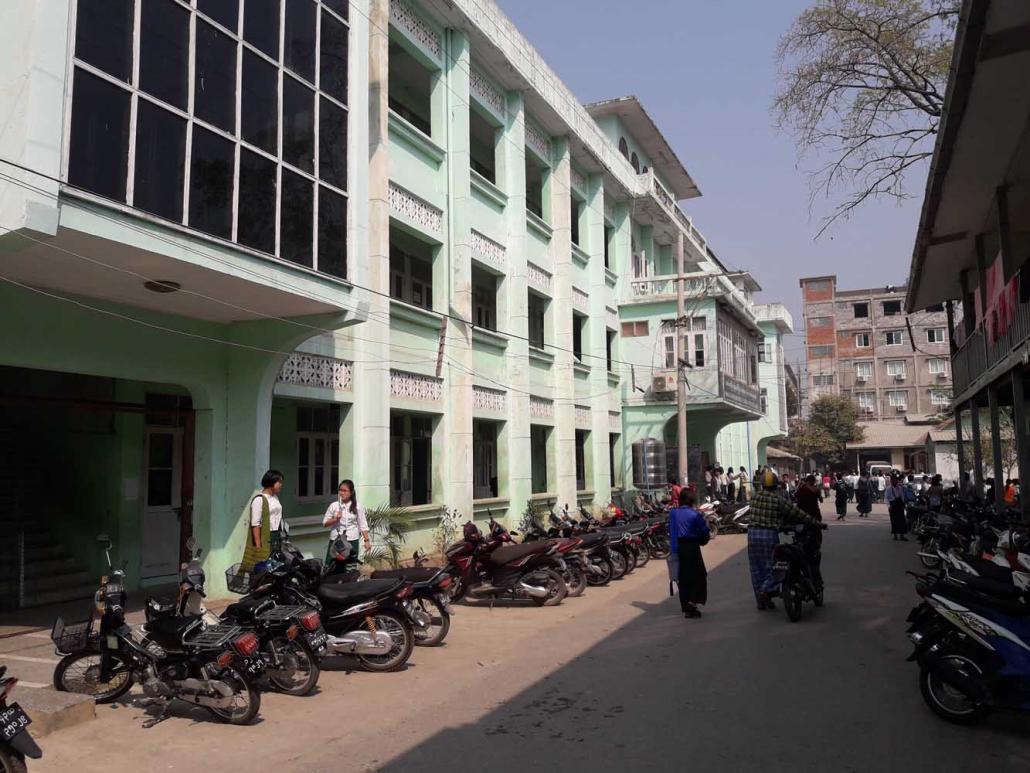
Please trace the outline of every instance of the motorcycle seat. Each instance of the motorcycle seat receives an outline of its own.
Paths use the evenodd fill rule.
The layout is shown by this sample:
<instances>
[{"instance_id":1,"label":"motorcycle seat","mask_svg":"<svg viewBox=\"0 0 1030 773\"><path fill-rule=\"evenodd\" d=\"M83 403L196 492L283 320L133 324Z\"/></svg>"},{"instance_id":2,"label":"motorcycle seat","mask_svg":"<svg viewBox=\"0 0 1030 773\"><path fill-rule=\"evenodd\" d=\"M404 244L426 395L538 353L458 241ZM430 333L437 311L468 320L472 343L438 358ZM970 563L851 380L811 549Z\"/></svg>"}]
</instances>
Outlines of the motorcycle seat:
<instances>
[{"instance_id":1,"label":"motorcycle seat","mask_svg":"<svg viewBox=\"0 0 1030 773\"><path fill-rule=\"evenodd\" d=\"M410 567L397 569L379 570L374 571L371 576L374 579L395 579L399 578L417 585L428 583L436 577L440 572L440 568L436 567Z\"/></svg>"},{"instance_id":2,"label":"motorcycle seat","mask_svg":"<svg viewBox=\"0 0 1030 773\"><path fill-rule=\"evenodd\" d=\"M551 543L546 541L537 541L528 543L500 547L496 549L489 554L489 561L493 564L498 566L508 564L534 554L544 553L552 548Z\"/></svg>"},{"instance_id":3,"label":"motorcycle seat","mask_svg":"<svg viewBox=\"0 0 1030 773\"><path fill-rule=\"evenodd\" d=\"M988 614L992 611L1010 617L1023 619L1030 616L1030 606L1016 599L1005 599L987 595L970 588L948 583L939 583L931 591L937 593L971 608L975 611Z\"/></svg>"},{"instance_id":4,"label":"motorcycle seat","mask_svg":"<svg viewBox=\"0 0 1030 773\"><path fill-rule=\"evenodd\" d=\"M267 598L260 598L251 596L247 596L233 603L226 607L220 618L236 621L252 621L257 614L267 606L274 606L274 602L272 602Z\"/></svg>"},{"instance_id":5,"label":"motorcycle seat","mask_svg":"<svg viewBox=\"0 0 1030 773\"><path fill-rule=\"evenodd\" d=\"M608 535L601 533L589 533L578 536L582 542L581 547L585 549L591 549L603 544L608 541Z\"/></svg>"},{"instance_id":6,"label":"motorcycle seat","mask_svg":"<svg viewBox=\"0 0 1030 773\"><path fill-rule=\"evenodd\" d=\"M152 639L162 646L171 649L181 646L183 639L189 631L200 623L200 616L173 616L159 618L146 623L146 631Z\"/></svg>"},{"instance_id":7,"label":"motorcycle seat","mask_svg":"<svg viewBox=\"0 0 1030 773\"><path fill-rule=\"evenodd\" d=\"M964 585L980 593L1003 599L1018 599L1023 592L1011 582L1011 575L1008 583L987 577L979 576L956 570L948 570L948 576L959 584Z\"/></svg>"},{"instance_id":8,"label":"motorcycle seat","mask_svg":"<svg viewBox=\"0 0 1030 773\"><path fill-rule=\"evenodd\" d=\"M375 579L358 582L332 582L319 584L316 594L319 600L327 603L340 605L344 604L351 605L360 603L399 590L404 583L403 579Z\"/></svg>"}]
</instances>

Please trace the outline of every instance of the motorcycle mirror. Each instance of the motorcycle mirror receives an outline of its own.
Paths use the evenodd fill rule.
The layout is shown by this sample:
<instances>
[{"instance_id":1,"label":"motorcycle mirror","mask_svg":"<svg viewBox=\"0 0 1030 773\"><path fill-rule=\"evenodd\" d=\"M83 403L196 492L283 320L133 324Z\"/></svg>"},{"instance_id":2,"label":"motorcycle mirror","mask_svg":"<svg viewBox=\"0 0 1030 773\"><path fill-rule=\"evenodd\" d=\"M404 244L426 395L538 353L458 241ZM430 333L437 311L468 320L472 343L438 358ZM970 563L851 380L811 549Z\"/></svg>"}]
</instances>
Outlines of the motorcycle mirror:
<instances>
[{"instance_id":1,"label":"motorcycle mirror","mask_svg":"<svg viewBox=\"0 0 1030 773\"><path fill-rule=\"evenodd\" d=\"M112 541L110 537L107 533L99 533L96 538L97 543L101 545L105 550L109 550L112 545Z\"/></svg>"},{"instance_id":2,"label":"motorcycle mirror","mask_svg":"<svg viewBox=\"0 0 1030 773\"><path fill-rule=\"evenodd\" d=\"M203 549L198 549L195 554L195 558L199 560L201 557L203 553Z\"/></svg>"},{"instance_id":3,"label":"motorcycle mirror","mask_svg":"<svg viewBox=\"0 0 1030 773\"><path fill-rule=\"evenodd\" d=\"M196 549L197 542L195 537L191 535L187 540L185 544L186 548L192 555Z\"/></svg>"}]
</instances>

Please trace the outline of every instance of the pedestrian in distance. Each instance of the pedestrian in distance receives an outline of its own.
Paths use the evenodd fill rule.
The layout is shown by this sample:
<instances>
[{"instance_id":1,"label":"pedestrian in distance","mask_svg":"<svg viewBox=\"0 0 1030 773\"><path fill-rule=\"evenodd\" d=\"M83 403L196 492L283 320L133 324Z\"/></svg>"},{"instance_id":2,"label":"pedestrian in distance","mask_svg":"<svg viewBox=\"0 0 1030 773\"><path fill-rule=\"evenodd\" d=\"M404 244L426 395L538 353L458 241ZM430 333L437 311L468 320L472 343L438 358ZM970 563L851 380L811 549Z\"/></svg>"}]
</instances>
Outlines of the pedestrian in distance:
<instances>
[{"instance_id":1,"label":"pedestrian in distance","mask_svg":"<svg viewBox=\"0 0 1030 773\"><path fill-rule=\"evenodd\" d=\"M906 495L905 488L898 473L894 473L891 477L891 485L886 489L885 496L888 506L888 510L890 518L892 538L896 541L907 541L906 533L907 529L906 510Z\"/></svg>"},{"instance_id":2,"label":"pedestrian in distance","mask_svg":"<svg viewBox=\"0 0 1030 773\"><path fill-rule=\"evenodd\" d=\"M844 521L847 513L848 495L848 488L843 479L843 475L837 472L834 484L835 506L838 521Z\"/></svg>"},{"instance_id":3,"label":"pedestrian in distance","mask_svg":"<svg viewBox=\"0 0 1030 773\"><path fill-rule=\"evenodd\" d=\"M1017 504L1018 494L1016 481L1012 479L1007 479L1003 495L1003 501L1007 507L1014 508Z\"/></svg>"},{"instance_id":4,"label":"pedestrian in distance","mask_svg":"<svg viewBox=\"0 0 1030 773\"><path fill-rule=\"evenodd\" d=\"M700 547L707 544L710 538L710 531L703 517L695 508L695 498L693 492L683 488L680 492L678 506L670 510L668 523L671 553L669 558L670 575L676 577L681 608L685 618L700 618L701 614L696 605L704 605L707 600L707 573Z\"/></svg>"},{"instance_id":5,"label":"pedestrian in distance","mask_svg":"<svg viewBox=\"0 0 1030 773\"><path fill-rule=\"evenodd\" d=\"M871 511L874 495L874 485L867 472L863 472L856 485L856 505L860 518L864 517L868 518Z\"/></svg>"},{"instance_id":6,"label":"pedestrian in distance","mask_svg":"<svg viewBox=\"0 0 1030 773\"><path fill-rule=\"evenodd\" d=\"M748 500L748 488L750 483L750 479L746 470L744 467L740 467L738 477L737 500L738 503L746 503Z\"/></svg>"},{"instance_id":7,"label":"pedestrian in distance","mask_svg":"<svg viewBox=\"0 0 1030 773\"><path fill-rule=\"evenodd\" d=\"M798 507L815 519L821 521L821 513L819 505L823 500L821 488L817 484L816 476L809 474L801 483L798 487L795 498Z\"/></svg>"},{"instance_id":8,"label":"pedestrian in distance","mask_svg":"<svg viewBox=\"0 0 1030 773\"><path fill-rule=\"evenodd\" d=\"M252 498L248 511L248 538L240 568L245 571L252 570L255 565L266 560L273 551L278 549L281 539L281 529L283 518L283 509L278 496L283 487L284 477L280 471L271 468L263 474L261 481L261 491Z\"/></svg>"},{"instance_id":9,"label":"pedestrian in distance","mask_svg":"<svg viewBox=\"0 0 1030 773\"><path fill-rule=\"evenodd\" d=\"M733 468L731 465L726 472L726 500L731 503L735 501L736 497L736 482L737 478Z\"/></svg>"},{"instance_id":10,"label":"pedestrian in distance","mask_svg":"<svg viewBox=\"0 0 1030 773\"><path fill-rule=\"evenodd\" d=\"M943 480L941 475L938 474L933 476L925 495L928 507L933 510L938 510L943 506L944 494Z\"/></svg>"},{"instance_id":11,"label":"pedestrian in distance","mask_svg":"<svg viewBox=\"0 0 1030 773\"><path fill-rule=\"evenodd\" d=\"M887 485L887 481L883 472L879 472L875 480L877 501L882 502L884 501Z\"/></svg>"},{"instance_id":12,"label":"pedestrian in distance","mask_svg":"<svg viewBox=\"0 0 1030 773\"><path fill-rule=\"evenodd\" d=\"M780 482L775 474L768 468L762 478L762 490L756 492L752 500L748 530L748 555L750 574L758 610L775 609L771 596L776 589L776 580L772 572L774 548L779 544L779 529L792 523L817 523L816 519L796 506L780 493Z\"/></svg>"},{"instance_id":13,"label":"pedestrian in distance","mask_svg":"<svg viewBox=\"0 0 1030 773\"><path fill-rule=\"evenodd\" d=\"M371 548L371 539L365 509L358 502L355 486L352 480L346 479L339 483L337 500L330 504L323 518L323 526L331 527L329 544L325 560L326 564L330 564L332 544L337 538L343 538L350 543L350 556L357 561L359 536L363 541L366 554Z\"/></svg>"}]
</instances>

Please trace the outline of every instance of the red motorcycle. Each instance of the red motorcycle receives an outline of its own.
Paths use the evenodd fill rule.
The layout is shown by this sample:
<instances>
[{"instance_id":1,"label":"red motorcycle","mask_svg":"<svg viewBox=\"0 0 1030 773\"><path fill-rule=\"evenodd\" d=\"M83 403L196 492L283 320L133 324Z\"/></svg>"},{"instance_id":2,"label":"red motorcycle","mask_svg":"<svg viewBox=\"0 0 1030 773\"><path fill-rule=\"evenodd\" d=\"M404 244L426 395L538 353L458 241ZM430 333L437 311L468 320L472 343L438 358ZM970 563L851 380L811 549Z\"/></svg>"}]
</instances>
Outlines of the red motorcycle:
<instances>
[{"instance_id":1,"label":"red motorcycle","mask_svg":"<svg viewBox=\"0 0 1030 773\"><path fill-rule=\"evenodd\" d=\"M467 595L472 598L495 598L506 596L516 599L529 599L539 606L556 606L567 596L568 590L563 575L567 567L555 544L543 541L512 545L508 532L491 518L491 532L489 541L473 522L466 523L463 530L463 539L448 548L445 552L448 562L446 570L454 579L450 596L457 601Z\"/></svg>"}]
</instances>

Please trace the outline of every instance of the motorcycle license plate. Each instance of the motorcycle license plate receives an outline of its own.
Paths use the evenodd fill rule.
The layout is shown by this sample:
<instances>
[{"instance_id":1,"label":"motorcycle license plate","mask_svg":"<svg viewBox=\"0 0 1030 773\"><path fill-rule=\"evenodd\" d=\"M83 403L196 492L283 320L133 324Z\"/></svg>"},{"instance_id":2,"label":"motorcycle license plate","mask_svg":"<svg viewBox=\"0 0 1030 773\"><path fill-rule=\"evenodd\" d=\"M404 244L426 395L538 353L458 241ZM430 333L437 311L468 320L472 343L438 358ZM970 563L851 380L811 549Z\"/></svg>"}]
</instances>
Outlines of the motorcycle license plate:
<instances>
[{"instance_id":1,"label":"motorcycle license plate","mask_svg":"<svg viewBox=\"0 0 1030 773\"><path fill-rule=\"evenodd\" d=\"M319 653L327 646L327 635L324 631L307 634L307 642L314 651Z\"/></svg>"},{"instance_id":2,"label":"motorcycle license plate","mask_svg":"<svg viewBox=\"0 0 1030 773\"><path fill-rule=\"evenodd\" d=\"M789 563L784 561L778 561L773 564L773 571L786 571L789 567Z\"/></svg>"},{"instance_id":3,"label":"motorcycle license plate","mask_svg":"<svg viewBox=\"0 0 1030 773\"><path fill-rule=\"evenodd\" d=\"M23 711L17 703L13 703L6 708L0 711L0 741L7 742L11 741L14 737L27 728L31 721L27 714Z\"/></svg>"},{"instance_id":4,"label":"motorcycle license plate","mask_svg":"<svg viewBox=\"0 0 1030 773\"><path fill-rule=\"evenodd\" d=\"M105 648L109 650L119 650L119 641L117 636L109 635L105 637Z\"/></svg>"},{"instance_id":5,"label":"motorcycle license plate","mask_svg":"<svg viewBox=\"0 0 1030 773\"><path fill-rule=\"evenodd\" d=\"M437 596L437 600L440 604L444 611L449 615L453 615L453 610L451 605L449 596L442 594Z\"/></svg>"}]
</instances>

